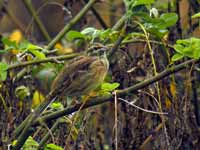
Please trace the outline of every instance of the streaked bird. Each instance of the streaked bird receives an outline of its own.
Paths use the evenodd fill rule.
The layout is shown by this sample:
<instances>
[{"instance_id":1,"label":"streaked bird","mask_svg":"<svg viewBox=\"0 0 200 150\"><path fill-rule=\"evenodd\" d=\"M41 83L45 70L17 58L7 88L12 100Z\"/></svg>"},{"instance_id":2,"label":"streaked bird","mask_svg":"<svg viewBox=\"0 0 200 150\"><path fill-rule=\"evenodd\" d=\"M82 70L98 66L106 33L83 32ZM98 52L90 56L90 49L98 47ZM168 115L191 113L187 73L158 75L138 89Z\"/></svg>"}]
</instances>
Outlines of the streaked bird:
<instances>
[{"instance_id":1,"label":"streaked bird","mask_svg":"<svg viewBox=\"0 0 200 150\"><path fill-rule=\"evenodd\" d=\"M106 57L107 56L99 56L101 57L95 56L81 56L79 57L74 59L65 65L61 71L57 76L54 81L52 85L52 90L54 94L61 95L72 96L77 96L86 95L97 88L103 81L108 71L109 65L108 61Z\"/></svg>"},{"instance_id":2,"label":"streaked bird","mask_svg":"<svg viewBox=\"0 0 200 150\"><path fill-rule=\"evenodd\" d=\"M106 56L105 51L105 49L101 49L96 51L98 55L96 56L80 56L68 62L57 76L53 82L51 90L49 94L45 97L45 101L39 106L37 107L33 113L28 116L25 120L18 128L15 133L15 136L18 136L20 132L21 133L18 139L23 138L28 135L24 133L26 133L32 125L33 121L46 109L51 102L61 96L81 96L89 94L91 92L97 88L103 81L108 71L109 67L109 63ZM21 143L17 144L15 148L20 146ZM26 141L21 142L23 143ZM103 54L100 53L103 52Z\"/></svg>"}]
</instances>

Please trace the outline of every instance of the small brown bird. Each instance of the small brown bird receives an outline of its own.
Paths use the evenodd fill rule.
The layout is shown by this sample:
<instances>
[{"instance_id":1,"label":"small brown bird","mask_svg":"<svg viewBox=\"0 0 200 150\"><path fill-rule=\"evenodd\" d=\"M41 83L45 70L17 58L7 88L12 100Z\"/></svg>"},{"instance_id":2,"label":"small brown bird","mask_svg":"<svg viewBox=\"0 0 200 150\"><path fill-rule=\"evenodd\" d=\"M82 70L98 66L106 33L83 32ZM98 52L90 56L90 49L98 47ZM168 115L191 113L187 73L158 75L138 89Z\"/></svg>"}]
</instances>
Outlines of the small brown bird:
<instances>
[{"instance_id":1,"label":"small brown bird","mask_svg":"<svg viewBox=\"0 0 200 150\"><path fill-rule=\"evenodd\" d=\"M76 96L80 96L85 95L96 89L103 81L108 71L109 65L108 61L106 57L107 56L99 56L101 57L95 56L81 56L79 57L74 59L65 65L61 72L58 75L53 82L51 91L55 91L53 92L58 95Z\"/></svg>"},{"instance_id":2,"label":"small brown bird","mask_svg":"<svg viewBox=\"0 0 200 150\"><path fill-rule=\"evenodd\" d=\"M25 139L24 136L27 136L27 133L33 122L45 109L51 102L61 96L80 96L89 94L89 93L97 88L103 81L108 71L109 67L109 63L106 56L105 51L104 49L96 51L102 52L103 50L104 54L103 55L97 56L80 56L68 62L57 76L53 82L52 87L50 92L45 98L44 102L37 107L33 113L29 115L21 125L16 129L15 136L21 135L17 138L20 139ZM24 141L20 142L22 143L17 143L15 148L19 148Z\"/></svg>"}]
</instances>

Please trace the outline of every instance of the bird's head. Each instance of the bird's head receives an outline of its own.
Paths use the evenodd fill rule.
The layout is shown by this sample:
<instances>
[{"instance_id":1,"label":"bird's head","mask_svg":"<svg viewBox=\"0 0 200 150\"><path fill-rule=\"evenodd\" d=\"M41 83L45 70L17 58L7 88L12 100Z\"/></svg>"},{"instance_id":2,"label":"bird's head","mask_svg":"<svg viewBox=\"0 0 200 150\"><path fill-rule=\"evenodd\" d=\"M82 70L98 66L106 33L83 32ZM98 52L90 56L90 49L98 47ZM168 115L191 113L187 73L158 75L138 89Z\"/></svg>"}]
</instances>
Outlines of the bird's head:
<instances>
[{"instance_id":1,"label":"bird's head","mask_svg":"<svg viewBox=\"0 0 200 150\"><path fill-rule=\"evenodd\" d=\"M107 58L107 56L108 48L101 46L102 47L97 47L93 48L88 51L87 52L89 56L94 56L99 58L107 68L108 71L109 67L109 62Z\"/></svg>"}]
</instances>

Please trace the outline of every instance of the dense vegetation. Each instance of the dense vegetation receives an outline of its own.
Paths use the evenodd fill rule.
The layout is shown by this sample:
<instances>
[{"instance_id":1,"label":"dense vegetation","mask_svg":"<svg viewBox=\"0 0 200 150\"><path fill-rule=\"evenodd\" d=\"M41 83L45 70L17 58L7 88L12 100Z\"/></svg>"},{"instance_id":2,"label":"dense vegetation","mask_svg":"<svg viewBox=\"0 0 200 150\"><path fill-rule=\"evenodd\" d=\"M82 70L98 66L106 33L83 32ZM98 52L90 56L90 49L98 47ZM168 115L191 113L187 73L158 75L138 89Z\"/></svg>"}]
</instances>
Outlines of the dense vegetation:
<instances>
[{"instance_id":1,"label":"dense vegetation","mask_svg":"<svg viewBox=\"0 0 200 150\"><path fill-rule=\"evenodd\" d=\"M36 149L54 150L69 149L162 149L199 149L200 145L200 112L199 90L200 76L199 72L200 44L199 32L200 2L196 0L92 0L25 0L19 1L11 0L5 1L1 0L0 5L0 30L1 34L0 51L0 140L0 149L13 149L17 150L21 148L25 150ZM106 64L98 64L102 57L101 51L108 56L103 61L109 60L109 72ZM81 76L92 72L97 71L94 77ZM85 85L77 82L85 80ZM92 90L86 90L90 85ZM102 78L105 82L100 82ZM61 94L64 90L66 94ZM67 81L69 76L71 80ZM62 80L59 78L68 78Z\"/></svg>"}]
</instances>

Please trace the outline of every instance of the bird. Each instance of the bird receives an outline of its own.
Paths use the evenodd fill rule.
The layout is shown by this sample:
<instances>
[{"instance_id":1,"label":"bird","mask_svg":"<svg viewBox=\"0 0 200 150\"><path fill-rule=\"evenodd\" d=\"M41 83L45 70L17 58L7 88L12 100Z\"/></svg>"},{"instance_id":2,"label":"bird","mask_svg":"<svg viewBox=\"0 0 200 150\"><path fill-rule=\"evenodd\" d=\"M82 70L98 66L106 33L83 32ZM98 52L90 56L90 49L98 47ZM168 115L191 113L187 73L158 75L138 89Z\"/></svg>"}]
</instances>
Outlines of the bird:
<instances>
[{"instance_id":1,"label":"bird","mask_svg":"<svg viewBox=\"0 0 200 150\"><path fill-rule=\"evenodd\" d=\"M104 48L100 48L102 49L97 50L91 55L85 55L79 56L66 63L60 72L54 80L52 84L51 89L49 93L45 98L44 102L38 106L32 114L31 114L19 126L15 133L15 137L19 135L18 139L22 139L26 135L27 137L27 133L33 122L36 118L40 116L43 111L48 107L50 103L59 97L64 96L72 96L72 97L76 96L80 97L81 96L86 95L95 90L104 80L108 72L109 68L109 62L107 58L106 53ZM16 146L16 147L20 147L21 143ZM22 143L25 142L24 140ZM20 135L18 134L21 133Z\"/></svg>"},{"instance_id":2,"label":"bird","mask_svg":"<svg viewBox=\"0 0 200 150\"><path fill-rule=\"evenodd\" d=\"M64 96L72 96L70 97L78 96L87 95L98 87L100 86L100 85L104 80L109 68L109 63L106 56L104 55L102 56L80 56L74 59L65 65L61 71L57 76L53 82L52 85L51 91L53 91L55 95Z\"/></svg>"}]
</instances>

